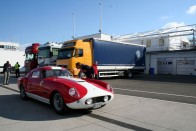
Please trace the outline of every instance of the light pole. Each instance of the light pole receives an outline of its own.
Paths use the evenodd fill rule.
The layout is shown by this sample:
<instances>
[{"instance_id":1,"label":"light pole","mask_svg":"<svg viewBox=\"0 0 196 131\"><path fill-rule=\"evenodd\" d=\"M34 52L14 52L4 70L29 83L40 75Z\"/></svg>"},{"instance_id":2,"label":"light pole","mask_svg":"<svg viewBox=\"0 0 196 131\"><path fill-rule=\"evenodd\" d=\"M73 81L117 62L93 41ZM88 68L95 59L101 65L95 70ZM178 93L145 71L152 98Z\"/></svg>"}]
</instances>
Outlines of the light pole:
<instances>
[{"instance_id":1,"label":"light pole","mask_svg":"<svg viewBox=\"0 0 196 131\"><path fill-rule=\"evenodd\" d=\"M102 3L99 3L100 7L100 30L99 31L101 35L102 32Z\"/></svg>"},{"instance_id":2,"label":"light pole","mask_svg":"<svg viewBox=\"0 0 196 131\"><path fill-rule=\"evenodd\" d=\"M74 39L75 37L75 13L72 13L73 17L73 34L72 38Z\"/></svg>"}]
</instances>

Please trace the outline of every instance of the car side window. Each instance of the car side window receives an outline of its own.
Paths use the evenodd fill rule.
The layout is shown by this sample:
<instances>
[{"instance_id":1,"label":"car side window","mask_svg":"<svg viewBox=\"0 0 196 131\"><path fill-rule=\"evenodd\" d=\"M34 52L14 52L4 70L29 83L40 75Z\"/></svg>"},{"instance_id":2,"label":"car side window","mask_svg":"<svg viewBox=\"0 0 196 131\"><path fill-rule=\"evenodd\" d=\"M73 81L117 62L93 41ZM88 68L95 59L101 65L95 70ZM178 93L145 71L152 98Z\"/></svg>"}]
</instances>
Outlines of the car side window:
<instances>
[{"instance_id":1,"label":"car side window","mask_svg":"<svg viewBox=\"0 0 196 131\"><path fill-rule=\"evenodd\" d=\"M32 73L32 78L39 78L40 72L41 71L36 71Z\"/></svg>"},{"instance_id":2,"label":"car side window","mask_svg":"<svg viewBox=\"0 0 196 131\"><path fill-rule=\"evenodd\" d=\"M47 71L43 70L41 72L41 78L46 78L46 72Z\"/></svg>"},{"instance_id":3,"label":"car side window","mask_svg":"<svg viewBox=\"0 0 196 131\"><path fill-rule=\"evenodd\" d=\"M46 73L46 78L49 77L55 76L54 75L53 70L47 70Z\"/></svg>"}]
</instances>

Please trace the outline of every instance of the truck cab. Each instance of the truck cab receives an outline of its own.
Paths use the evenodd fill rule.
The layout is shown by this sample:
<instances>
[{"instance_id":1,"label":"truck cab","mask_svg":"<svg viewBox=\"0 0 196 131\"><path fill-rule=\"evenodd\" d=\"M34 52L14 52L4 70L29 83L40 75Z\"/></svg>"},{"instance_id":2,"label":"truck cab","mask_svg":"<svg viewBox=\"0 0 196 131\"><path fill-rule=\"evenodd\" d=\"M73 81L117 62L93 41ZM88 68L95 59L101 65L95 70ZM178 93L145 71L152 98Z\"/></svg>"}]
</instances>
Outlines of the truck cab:
<instances>
[{"instance_id":1,"label":"truck cab","mask_svg":"<svg viewBox=\"0 0 196 131\"><path fill-rule=\"evenodd\" d=\"M58 51L62 46L62 44L58 43L50 42L45 43L44 45L40 45L38 51L39 49L38 56L38 66L42 67L40 66L54 65L52 66L56 65L57 55L58 57Z\"/></svg>"},{"instance_id":2,"label":"truck cab","mask_svg":"<svg viewBox=\"0 0 196 131\"><path fill-rule=\"evenodd\" d=\"M37 67L38 63L37 61L38 57L38 48L40 44L38 43L34 43L30 46L26 47L25 52L25 65L24 63L25 67L25 73L27 73L33 69L35 69Z\"/></svg>"},{"instance_id":3,"label":"truck cab","mask_svg":"<svg viewBox=\"0 0 196 131\"><path fill-rule=\"evenodd\" d=\"M92 45L90 41L78 40L71 40L73 41L64 42L61 49L59 50L58 55L57 62L57 66L62 66L66 68L75 76L77 76L79 71L80 70L76 69L76 63L78 62L91 66L93 62L92 61Z\"/></svg>"}]
</instances>

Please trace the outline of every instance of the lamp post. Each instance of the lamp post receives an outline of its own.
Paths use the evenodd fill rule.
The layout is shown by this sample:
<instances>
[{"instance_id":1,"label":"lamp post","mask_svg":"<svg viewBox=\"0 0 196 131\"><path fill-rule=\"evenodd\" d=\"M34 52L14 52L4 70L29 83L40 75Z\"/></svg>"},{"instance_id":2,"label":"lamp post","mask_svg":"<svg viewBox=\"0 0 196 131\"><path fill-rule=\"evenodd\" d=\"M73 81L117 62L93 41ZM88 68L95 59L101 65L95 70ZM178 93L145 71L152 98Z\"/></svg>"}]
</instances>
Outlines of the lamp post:
<instances>
[{"instance_id":1,"label":"lamp post","mask_svg":"<svg viewBox=\"0 0 196 131\"><path fill-rule=\"evenodd\" d=\"M72 13L73 17L73 34L72 38L74 39L75 37L75 13Z\"/></svg>"},{"instance_id":2,"label":"lamp post","mask_svg":"<svg viewBox=\"0 0 196 131\"><path fill-rule=\"evenodd\" d=\"M102 3L99 3L100 7L100 30L99 31L101 35L102 32Z\"/></svg>"}]
</instances>

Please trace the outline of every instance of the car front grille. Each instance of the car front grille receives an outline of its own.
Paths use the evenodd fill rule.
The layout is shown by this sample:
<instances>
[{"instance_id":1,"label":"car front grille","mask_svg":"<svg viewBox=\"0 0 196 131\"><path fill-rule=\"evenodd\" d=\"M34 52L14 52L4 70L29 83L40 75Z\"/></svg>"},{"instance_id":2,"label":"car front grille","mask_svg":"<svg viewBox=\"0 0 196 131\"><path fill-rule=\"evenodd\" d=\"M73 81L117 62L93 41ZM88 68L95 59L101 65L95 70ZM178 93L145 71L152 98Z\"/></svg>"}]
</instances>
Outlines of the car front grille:
<instances>
[{"instance_id":1,"label":"car front grille","mask_svg":"<svg viewBox=\"0 0 196 131\"><path fill-rule=\"evenodd\" d=\"M96 97L92 98L93 102L92 103L104 102L104 96L99 96L101 97ZM108 99L109 97L108 102L111 98L112 97L108 95Z\"/></svg>"}]
</instances>

